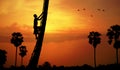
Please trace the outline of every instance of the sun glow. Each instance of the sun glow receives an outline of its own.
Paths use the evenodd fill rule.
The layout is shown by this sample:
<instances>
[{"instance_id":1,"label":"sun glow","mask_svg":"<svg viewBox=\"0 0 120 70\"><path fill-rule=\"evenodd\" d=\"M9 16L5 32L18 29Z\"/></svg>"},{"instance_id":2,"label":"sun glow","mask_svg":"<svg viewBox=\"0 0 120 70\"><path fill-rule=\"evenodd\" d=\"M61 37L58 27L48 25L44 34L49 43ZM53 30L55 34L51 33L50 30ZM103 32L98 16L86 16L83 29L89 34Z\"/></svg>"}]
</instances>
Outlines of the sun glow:
<instances>
[{"instance_id":1,"label":"sun glow","mask_svg":"<svg viewBox=\"0 0 120 70\"><path fill-rule=\"evenodd\" d=\"M60 30L65 30L71 27L71 26L73 22L74 17L61 11L58 11L48 14L48 18L46 28L46 32L56 32ZM69 24L69 25L68 26L68 24Z\"/></svg>"},{"instance_id":2,"label":"sun glow","mask_svg":"<svg viewBox=\"0 0 120 70\"><path fill-rule=\"evenodd\" d=\"M74 30L72 29L76 30L81 29L85 29L87 26L86 22L87 23L88 23L87 19L85 17L79 16L78 18L78 16L75 12L75 16L74 13L69 12L68 14L68 12L64 12L59 10L57 12L57 9L54 13L54 11L51 13L49 14L48 12L48 15L46 27L46 31L47 33L54 32L58 32L65 31Z\"/></svg>"}]
</instances>

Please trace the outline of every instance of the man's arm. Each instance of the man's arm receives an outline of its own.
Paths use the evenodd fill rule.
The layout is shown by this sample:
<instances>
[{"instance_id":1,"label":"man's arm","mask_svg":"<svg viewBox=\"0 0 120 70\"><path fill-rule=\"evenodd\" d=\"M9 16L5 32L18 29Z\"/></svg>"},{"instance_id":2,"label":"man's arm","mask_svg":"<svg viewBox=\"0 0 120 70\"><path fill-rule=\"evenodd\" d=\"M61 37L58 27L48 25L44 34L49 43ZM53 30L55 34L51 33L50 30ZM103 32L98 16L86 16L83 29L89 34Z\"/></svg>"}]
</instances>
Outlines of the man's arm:
<instances>
[{"instance_id":1,"label":"man's arm","mask_svg":"<svg viewBox=\"0 0 120 70\"><path fill-rule=\"evenodd\" d=\"M40 20L44 17L43 16L38 19L39 20Z\"/></svg>"},{"instance_id":2,"label":"man's arm","mask_svg":"<svg viewBox=\"0 0 120 70\"><path fill-rule=\"evenodd\" d=\"M40 21L43 15L43 11L38 18Z\"/></svg>"}]
</instances>

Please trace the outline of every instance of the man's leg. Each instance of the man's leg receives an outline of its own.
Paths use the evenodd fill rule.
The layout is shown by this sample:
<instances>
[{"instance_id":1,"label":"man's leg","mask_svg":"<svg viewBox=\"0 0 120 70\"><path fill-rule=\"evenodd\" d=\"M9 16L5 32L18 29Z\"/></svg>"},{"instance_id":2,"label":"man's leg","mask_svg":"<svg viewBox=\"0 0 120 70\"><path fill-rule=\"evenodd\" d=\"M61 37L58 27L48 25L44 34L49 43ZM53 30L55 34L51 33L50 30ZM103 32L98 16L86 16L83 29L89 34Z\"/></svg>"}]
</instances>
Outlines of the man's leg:
<instances>
[{"instance_id":1,"label":"man's leg","mask_svg":"<svg viewBox=\"0 0 120 70\"><path fill-rule=\"evenodd\" d=\"M35 38L38 39L38 35L36 34L35 33Z\"/></svg>"}]
</instances>

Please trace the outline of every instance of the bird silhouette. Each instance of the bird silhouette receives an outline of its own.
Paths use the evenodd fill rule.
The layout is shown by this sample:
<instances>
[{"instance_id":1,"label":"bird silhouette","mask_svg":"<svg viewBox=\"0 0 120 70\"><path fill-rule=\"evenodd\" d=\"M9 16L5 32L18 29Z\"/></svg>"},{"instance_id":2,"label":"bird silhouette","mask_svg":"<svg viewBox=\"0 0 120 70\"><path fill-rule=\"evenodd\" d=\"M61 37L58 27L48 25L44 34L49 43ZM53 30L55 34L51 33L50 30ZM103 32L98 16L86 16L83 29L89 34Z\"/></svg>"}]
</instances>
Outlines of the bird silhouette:
<instances>
[{"instance_id":1,"label":"bird silhouette","mask_svg":"<svg viewBox=\"0 0 120 70\"><path fill-rule=\"evenodd\" d=\"M103 9L102 11L104 12L106 10Z\"/></svg>"},{"instance_id":2,"label":"bird silhouette","mask_svg":"<svg viewBox=\"0 0 120 70\"><path fill-rule=\"evenodd\" d=\"M90 16L91 17L93 17L92 13Z\"/></svg>"},{"instance_id":3,"label":"bird silhouette","mask_svg":"<svg viewBox=\"0 0 120 70\"><path fill-rule=\"evenodd\" d=\"M84 11L87 9L83 8Z\"/></svg>"},{"instance_id":4,"label":"bird silhouette","mask_svg":"<svg viewBox=\"0 0 120 70\"><path fill-rule=\"evenodd\" d=\"M101 11L101 9L98 9L96 10Z\"/></svg>"},{"instance_id":5,"label":"bird silhouette","mask_svg":"<svg viewBox=\"0 0 120 70\"><path fill-rule=\"evenodd\" d=\"M80 9L77 9L77 11L80 11Z\"/></svg>"}]
</instances>

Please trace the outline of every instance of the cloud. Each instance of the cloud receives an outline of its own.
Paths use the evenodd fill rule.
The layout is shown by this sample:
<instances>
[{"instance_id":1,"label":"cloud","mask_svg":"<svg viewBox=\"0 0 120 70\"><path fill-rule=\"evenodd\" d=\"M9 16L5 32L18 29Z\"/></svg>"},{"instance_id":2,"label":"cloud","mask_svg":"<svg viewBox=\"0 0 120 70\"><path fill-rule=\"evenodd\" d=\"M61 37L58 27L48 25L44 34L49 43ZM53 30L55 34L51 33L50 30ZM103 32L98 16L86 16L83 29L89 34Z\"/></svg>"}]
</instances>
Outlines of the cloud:
<instances>
[{"instance_id":1,"label":"cloud","mask_svg":"<svg viewBox=\"0 0 120 70\"><path fill-rule=\"evenodd\" d=\"M1 37L0 42L9 42L10 37L11 39L11 34L14 32L21 32L23 34L23 38L24 37L26 42L34 42L35 41L35 37L33 33L33 28L30 26L25 25L21 26L17 24L19 23L13 23L13 24L9 26L1 27L0 34L1 32L0 39ZM58 33L47 33L46 31L44 41L45 43L54 42L60 42L69 41L81 39L84 39L88 36L82 32L82 33L78 31L74 30L70 30L72 31L69 30L67 31L61 31Z\"/></svg>"},{"instance_id":2,"label":"cloud","mask_svg":"<svg viewBox=\"0 0 120 70\"><path fill-rule=\"evenodd\" d=\"M23 36L25 38L30 40L26 40L28 41L31 40L29 38L33 39L31 38L32 34L33 29L32 31L33 28L29 26L25 25L21 26L18 25L18 23L13 23L13 24L9 26L5 26L0 28L0 34L1 32L0 37L0 42L9 42L10 37L11 39L11 34L14 32L20 32ZM3 32L3 30L4 30L4 31Z\"/></svg>"},{"instance_id":3,"label":"cloud","mask_svg":"<svg viewBox=\"0 0 120 70\"><path fill-rule=\"evenodd\" d=\"M79 33L73 33L67 32L65 33L46 33L45 35L44 42L48 43L51 42L63 42L68 41L81 40L79 39L83 40L81 39L87 39L87 34L84 35L84 34L77 32Z\"/></svg>"}]
</instances>

